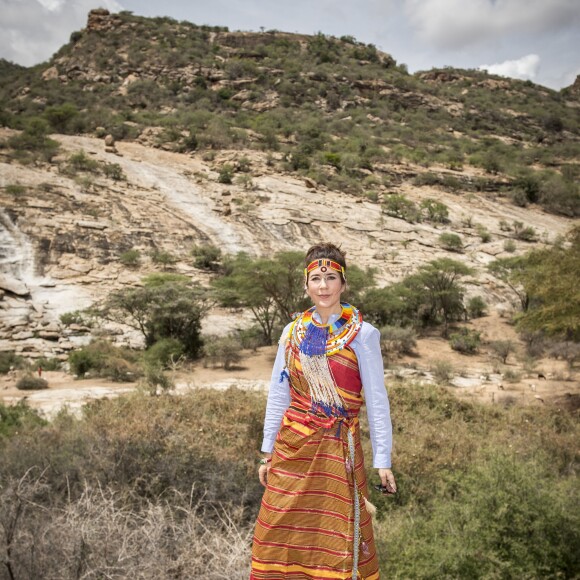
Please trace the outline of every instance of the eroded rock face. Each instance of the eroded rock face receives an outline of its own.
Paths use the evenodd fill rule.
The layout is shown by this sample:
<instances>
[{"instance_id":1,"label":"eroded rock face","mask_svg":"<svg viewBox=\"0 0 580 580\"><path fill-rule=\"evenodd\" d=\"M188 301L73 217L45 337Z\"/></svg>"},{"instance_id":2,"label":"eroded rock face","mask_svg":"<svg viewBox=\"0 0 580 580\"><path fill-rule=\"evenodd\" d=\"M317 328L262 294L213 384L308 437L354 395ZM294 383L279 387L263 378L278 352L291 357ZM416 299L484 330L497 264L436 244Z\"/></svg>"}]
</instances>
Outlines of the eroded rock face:
<instances>
[{"instance_id":1,"label":"eroded rock face","mask_svg":"<svg viewBox=\"0 0 580 580\"><path fill-rule=\"evenodd\" d=\"M321 240L339 242L360 267L375 267L380 286L412 274L421 264L450 255L437 240L442 231L451 229L462 237L466 252L450 256L475 268L479 276L467 293L483 295L490 304L510 301L509 290L486 273L485 264L504 253L503 242L511 236L500 228L501 220L518 220L535 228L547 241L567 231L569 220L530 209L506 206L480 198L448 193L432 186L414 187L413 178L421 168L401 164L383 169L390 175L389 192L403 194L418 204L425 198L434 198L448 205L451 222L450 227L427 222L411 223L384 214L380 203L333 191L309 179L275 172L265 154L257 151L220 151L212 161L204 161L201 154L180 154L126 142L119 143L121 158L103 151L103 140L76 136L59 136L65 157L81 150L97 161L119 163L127 181L113 181L103 176L95 177L89 187L49 166L28 167L0 162L0 206L4 208L2 217L4 253L12 257L0 268L8 282L0 285L0 350L15 350L27 356L65 356L67 351L90 339L89 328L62 325L59 315L86 307L118 288L138 285L145 274L163 269L150 257L157 251L167 252L177 260L170 269L207 284L207 274L192 267L191 246L211 243L230 255L240 251L265 256L284 250L302 250ZM242 156L250 160L252 188L236 182L227 186L218 182L219 169L226 163L236 168ZM121 256L131 248L139 252L139 263L133 266L121 263ZM26 188L18 197L8 195L2 186L17 182ZM483 243L478 232L478 225L489 231L493 240ZM466 183L475 176L453 173L454 177ZM121 332L115 339L129 342L135 338ZM530 245L516 241L516 251L528 250Z\"/></svg>"}]
</instances>

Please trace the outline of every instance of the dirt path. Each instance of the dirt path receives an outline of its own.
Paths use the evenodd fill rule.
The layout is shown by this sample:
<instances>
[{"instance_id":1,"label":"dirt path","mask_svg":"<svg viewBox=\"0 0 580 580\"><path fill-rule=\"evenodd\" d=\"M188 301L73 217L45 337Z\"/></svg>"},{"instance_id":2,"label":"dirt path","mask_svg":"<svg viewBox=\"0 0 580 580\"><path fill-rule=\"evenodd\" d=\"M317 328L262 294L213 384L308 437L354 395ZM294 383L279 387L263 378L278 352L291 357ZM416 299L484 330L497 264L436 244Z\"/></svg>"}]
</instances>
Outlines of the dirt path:
<instances>
[{"instance_id":1,"label":"dirt path","mask_svg":"<svg viewBox=\"0 0 580 580\"><path fill-rule=\"evenodd\" d=\"M104 379L94 378L78 380L69 374L58 371L46 371L41 374L49 383L49 389L30 391L21 391L16 388L16 382L22 373L16 372L0 377L0 400L7 404L15 404L24 399L31 407L40 410L46 417L52 417L61 409L65 407L72 411L77 411L87 402L94 399L115 397L138 388L138 383L117 383ZM187 369L178 371L173 375L177 393L183 393L192 389L208 387L219 389L225 389L231 386L267 392L276 351L276 347L264 347L254 352L244 352L243 363L227 371L222 368L205 368L201 362L193 365Z\"/></svg>"},{"instance_id":2,"label":"dirt path","mask_svg":"<svg viewBox=\"0 0 580 580\"><path fill-rule=\"evenodd\" d=\"M535 361L534 365L524 364L524 348L511 324L497 314L493 314L470 322L468 326L479 331L485 340L511 339L516 345L516 351L508 357L507 365L499 365L483 347L477 355L466 356L452 350L448 342L435 332L418 340L415 355L405 357L386 370L386 384L401 378L427 383L437 382L434 371L439 360L451 364L453 377L448 388L458 397L494 404L544 405L549 404L578 409L580 397L580 384L576 377L571 377L564 361L545 359ZM12 404L24 399L34 408L38 409L48 416L54 416L64 405L74 412L91 399L116 396L137 389L137 383L115 383L97 378L78 380L64 372L44 372L43 377L49 381L49 389L38 391L20 391L15 387L18 375L0 377L0 400ZM225 390L231 386L267 392L276 351L276 346L243 352L241 365L226 371L222 368L206 368L199 362L172 374L177 393L183 393L192 389L208 387Z\"/></svg>"}]
</instances>

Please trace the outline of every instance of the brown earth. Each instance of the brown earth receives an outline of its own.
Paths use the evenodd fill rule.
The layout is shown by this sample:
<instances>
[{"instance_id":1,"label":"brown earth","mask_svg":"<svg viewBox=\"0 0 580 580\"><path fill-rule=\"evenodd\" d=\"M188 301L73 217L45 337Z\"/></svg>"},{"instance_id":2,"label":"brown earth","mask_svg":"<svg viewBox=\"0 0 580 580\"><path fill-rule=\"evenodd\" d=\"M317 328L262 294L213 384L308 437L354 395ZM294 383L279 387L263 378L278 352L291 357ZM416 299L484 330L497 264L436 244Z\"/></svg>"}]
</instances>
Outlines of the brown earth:
<instances>
[{"instance_id":1,"label":"brown earth","mask_svg":"<svg viewBox=\"0 0 580 580\"><path fill-rule=\"evenodd\" d=\"M580 398L580 382L562 360L538 359L532 367L524 362L524 348L511 324L505 319L494 313L470 322L465 325L480 331L484 341L511 339L517 344L516 352L509 357L506 365L499 365L482 346L478 354L467 356L452 350L448 341L435 332L423 337L418 341L414 356L406 356L386 370L386 383L400 379L429 383L436 382L432 370L438 361L447 361L452 365L453 377L447 388L459 397L491 404L547 405L577 409ZM19 375L14 373L0 379L0 399L7 403L14 403L23 399L50 417L64 405L73 410L78 409L87 401L96 398L117 396L137 388L137 383L117 383L97 378L78 380L65 372L42 372L43 377L49 381L49 389L37 391L19 391L15 386ZM267 391L277 346L259 348L255 351L243 351L242 362L229 370L205 367L202 361L171 373L178 393L197 388L208 387L223 389L233 385L247 389ZM515 377L509 381L505 375L509 369Z\"/></svg>"}]
</instances>

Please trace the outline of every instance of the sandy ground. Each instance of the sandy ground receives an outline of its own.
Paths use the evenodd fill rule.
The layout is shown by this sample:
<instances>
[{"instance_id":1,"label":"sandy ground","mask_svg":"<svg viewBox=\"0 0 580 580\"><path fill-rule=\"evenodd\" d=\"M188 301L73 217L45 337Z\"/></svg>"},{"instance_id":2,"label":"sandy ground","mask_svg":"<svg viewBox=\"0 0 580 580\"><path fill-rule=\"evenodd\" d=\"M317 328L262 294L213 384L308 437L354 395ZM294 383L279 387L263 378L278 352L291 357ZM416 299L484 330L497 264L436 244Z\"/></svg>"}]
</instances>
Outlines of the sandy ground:
<instances>
[{"instance_id":1,"label":"sandy ground","mask_svg":"<svg viewBox=\"0 0 580 580\"><path fill-rule=\"evenodd\" d=\"M93 399L117 396L138 389L138 383L117 383L103 379L95 378L79 380L69 374L58 371L46 371L41 374L49 383L48 389L32 391L21 391L16 388L16 382L22 373L14 373L0 377L0 399L7 404L15 404L22 400L48 417L52 417L61 409L65 407L74 412L81 408L83 404ZM267 392L277 347L264 347L255 352L249 351L243 353L243 363L227 371L222 368L205 368L201 362L195 364L186 369L179 370L171 374L178 393L183 393L192 389L208 387L219 389L225 389L231 386L247 389Z\"/></svg>"},{"instance_id":2,"label":"sandy ground","mask_svg":"<svg viewBox=\"0 0 580 580\"><path fill-rule=\"evenodd\" d=\"M479 330L484 340L511 339L517 344L516 352L510 355L505 366L499 365L483 348L477 355L467 356L453 351L446 340L436 333L432 333L418 340L415 355L402 358L386 369L386 383L401 379L430 383L436 382L432 370L438 361L448 361L453 367L453 377L448 387L458 397L477 400L491 404L551 405L576 409L580 406L580 384L577 374L571 374L564 361L549 359L537 360L531 369L523 363L524 349L512 325L496 313L470 322L467 326ZM117 396L137 388L137 383L117 383L95 378L79 380L63 372L44 372L43 376L49 383L49 389L37 391L19 391L15 385L20 375L16 374L0 377L0 400L12 405L23 399L32 407L51 417L65 406L74 412L91 399ZM209 387L224 390L230 386L267 392L276 351L276 346L244 351L241 364L229 370L221 368L207 368L200 362L172 373L178 395L193 389ZM506 370L511 370L516 377L508 380L505 375Z\"/></svg>"}]
</instances>

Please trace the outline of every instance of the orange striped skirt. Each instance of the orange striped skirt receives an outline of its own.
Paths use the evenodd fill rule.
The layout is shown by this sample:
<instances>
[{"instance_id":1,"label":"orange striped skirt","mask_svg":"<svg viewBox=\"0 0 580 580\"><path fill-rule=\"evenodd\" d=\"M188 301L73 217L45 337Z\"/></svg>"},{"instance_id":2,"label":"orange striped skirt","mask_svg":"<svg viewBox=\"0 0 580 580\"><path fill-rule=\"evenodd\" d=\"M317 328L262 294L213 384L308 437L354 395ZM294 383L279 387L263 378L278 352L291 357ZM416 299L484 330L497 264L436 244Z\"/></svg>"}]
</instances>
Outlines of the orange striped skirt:
<instances>
[{"instance_id":1,"label":"orange striped skirt","mask_svg":"<svg viewBox=\"0 0 580 580\"><path fill-rule=\"evenodd\" d=\"M363 456L360 441L358 418L339 420L330 426L320 426L320 418L311 416L306 412L292 406L286 413L276 441L266 489L258 516L253 543L251 580L309 579L376 580L379 576L371 519L366 509L362 496L368 496ZM353 575L354 549L358 558L357 574ZM349 454L349 429L350 433L350 445L354 447L354 467Z\"/></svg>"}]
</instances>

